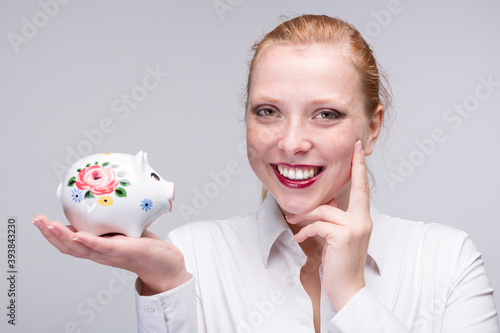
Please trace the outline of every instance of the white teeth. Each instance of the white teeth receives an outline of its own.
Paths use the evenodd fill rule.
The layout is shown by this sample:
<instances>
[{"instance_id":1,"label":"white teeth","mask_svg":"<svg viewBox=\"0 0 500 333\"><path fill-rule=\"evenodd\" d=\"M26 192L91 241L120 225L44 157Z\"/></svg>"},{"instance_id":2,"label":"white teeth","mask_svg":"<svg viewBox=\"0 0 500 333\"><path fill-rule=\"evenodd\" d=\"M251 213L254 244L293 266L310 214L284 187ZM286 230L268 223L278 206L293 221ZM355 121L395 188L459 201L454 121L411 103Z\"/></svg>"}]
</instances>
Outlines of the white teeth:
<instances>
[{"instance_id":1,"label":"white teeth","mask_svg":"<svg viewBox=\"0 0 500 333\"><path fill-rule=\"evenodd\" d=\"M314 167L309 168L311 169L305 169L305 170L297 168L288 168L284 166L278 164L277 168L280 174L289 179L294 180L305 180L309 179L313 177L318 173L319 169L320 168Z\"/></svg>"}]
</instances>

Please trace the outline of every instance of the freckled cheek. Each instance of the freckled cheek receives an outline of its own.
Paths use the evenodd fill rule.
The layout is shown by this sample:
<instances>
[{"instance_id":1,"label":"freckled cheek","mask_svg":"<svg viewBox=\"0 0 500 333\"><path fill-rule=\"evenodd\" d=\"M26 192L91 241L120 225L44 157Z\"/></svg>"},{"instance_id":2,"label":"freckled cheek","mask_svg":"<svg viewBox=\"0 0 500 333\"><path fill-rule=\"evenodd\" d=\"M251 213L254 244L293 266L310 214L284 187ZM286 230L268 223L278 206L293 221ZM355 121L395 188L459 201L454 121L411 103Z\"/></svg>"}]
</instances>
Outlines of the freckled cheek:
<instances>
[{"instance_id":1,"label":"freckled cheek","mask_svg":"<svg viewBox=\"0 0 500 333\"><path fill-rule=\"evenodd\" d=\"M256 149L259 145L258 141L260 141L260 138L258 134L258 130L250 123L248 123L247 126L246 136L247 144L247 153L249 158L256 155L258 153Z\"/></svg>"},{"instance_id":2,"label":"freckled cheek","mask_svg":"<svg viewBox=\"0 0 500 333\"><path fill-rule=\"evenodd\" d=\"M249 159L252 155L255 159L255 157L259 156L261 157L274 146L276 145L275 140L277 133L271 129L248 122L247 127L247 147Z\"/></svg>"},{"instance_id":3,"label":"freckled cheek","mask_svg":"<svg viewBox=\"0 0 500 333\"><path fill-rule=\"evenodd\" d=\"M342 178L349 177L350 173L352 157L354 147L355 139L348 136L338 135L340 136L330 137L325 142L331 142L331 144L323 144L321 149L323 157L328 160L331 168L330 171L334 173L338 177Z\"/></svg>"},{"instance_id":4,"label":"freckled cheek","mask_svg":"<svg viewBox=\"0 0 500 333\"><path fill-rule=\"evenodd\" d=\"M331 171L337 174L338 177L343 177L348 174L349 174L351 166L352 154L349 149L345 149L348 147L339 147L339 149L334 151L325 152L326 157L329 161L332 168Z\"/></svg>"},{"instance_id":5,"label":"freckled cheek","mask_svg":"<svg viewBox=\"0 0 500 333\"><path fill-rule=\"evenodd\" d=\"M357 141L356 136L353 136L351 131L349 129L339 128L339 129L331 133L327 136L323 136L322 140L326 143L327 141L331 144L324 146L325 154L334 158L335 160L340 159L344 159L351 156L352 154L355 142Z\"/></svg>"}]
</instances>

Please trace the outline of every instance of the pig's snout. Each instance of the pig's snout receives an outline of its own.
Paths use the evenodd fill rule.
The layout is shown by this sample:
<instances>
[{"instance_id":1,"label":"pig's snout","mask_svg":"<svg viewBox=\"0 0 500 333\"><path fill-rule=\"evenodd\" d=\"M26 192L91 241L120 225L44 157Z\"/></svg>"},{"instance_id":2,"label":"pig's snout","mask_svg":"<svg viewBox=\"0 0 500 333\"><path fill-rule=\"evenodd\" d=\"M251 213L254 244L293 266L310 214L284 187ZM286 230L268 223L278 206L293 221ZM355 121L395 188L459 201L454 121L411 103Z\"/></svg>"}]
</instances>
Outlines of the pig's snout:
<instances>
[{"instance_id":1,"label":"pig's snout","mask_svg":"<svg viewBox=\"0 0 500 333\"><path fill-rule=\"evenodd\" d=\"M172 212L172 201L174 200L175 196L175 184L172 182L170 182L166 181L165 188L165 194L169 204L168 211L171 212Z\"/></svg>"}]
</instances>

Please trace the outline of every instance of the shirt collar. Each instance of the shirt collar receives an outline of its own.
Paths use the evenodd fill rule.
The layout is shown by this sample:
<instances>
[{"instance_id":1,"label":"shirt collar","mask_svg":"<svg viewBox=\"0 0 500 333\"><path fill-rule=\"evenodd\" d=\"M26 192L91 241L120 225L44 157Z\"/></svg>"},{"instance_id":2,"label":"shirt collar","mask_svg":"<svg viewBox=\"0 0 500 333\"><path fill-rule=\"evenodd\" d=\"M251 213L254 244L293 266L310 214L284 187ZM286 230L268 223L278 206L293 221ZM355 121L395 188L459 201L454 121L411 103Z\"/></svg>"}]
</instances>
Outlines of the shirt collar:
<instances>
[{"instance_id":1,"label":"shirt collar","mask_svg":"<svg viewBox=\"0 0 500 333\"><path fill-rule=\"evenodd\" d=\"M282 233L287 231L291 232L291 231L277 203L272 195L269 192L264 201L258 214L259 236L259 243L261 254L261 256L264 266L267 267L268 258L272 247L278 238Z\"/></svg>"},{"instance_id":2,"label":"shirt collar","mask_svg":"<svg viewBox=\"0 0 500 333\"><path fill-rule=\"evenodd\" d=\"M267 267L268 258L272 247L278 238L282 233L287 231L292 233L276 201L272 195L268 194L262 205L258 214L259 236L259 245L264 266ZM380 275L382 274L383 264L384 242L383 238L384 234L381 230L383 226L383 218L375 207L371 202L370 207L370 212L373 223L373 227L368 250L368 255L374 262Z\"/></svg>"}]
</instances>

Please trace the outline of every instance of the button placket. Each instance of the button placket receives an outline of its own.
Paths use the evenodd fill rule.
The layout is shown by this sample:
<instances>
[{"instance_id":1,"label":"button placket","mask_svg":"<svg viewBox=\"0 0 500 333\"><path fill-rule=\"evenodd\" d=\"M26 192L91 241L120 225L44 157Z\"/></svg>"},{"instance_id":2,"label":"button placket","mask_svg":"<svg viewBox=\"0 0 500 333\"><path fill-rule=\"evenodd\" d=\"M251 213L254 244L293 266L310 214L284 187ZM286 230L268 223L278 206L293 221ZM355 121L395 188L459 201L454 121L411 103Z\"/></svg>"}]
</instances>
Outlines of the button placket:
<instances>
[{"instance_id":1,"label":"button placket","mask_svg":"<svg viewBox=\"0 0 500 333\"><path fill-rule=\"evenodd\" d=\"M147 314L152 314L156 312L155 308L151 306L147 305L149 306L145 306L144 308L145 312L149 313Z\"/></svg>"},{"instance_id":2,"label":"button placket","mask_svg":"<svg viewBox=\"0 0 500 333\"><path fill-rule=\"evenodd\" d=\"M305 318L301 318L300 322L302 326L303 325L306 326L310 326L311 323L309 319Z\"/></svg>"}]
</instances>

